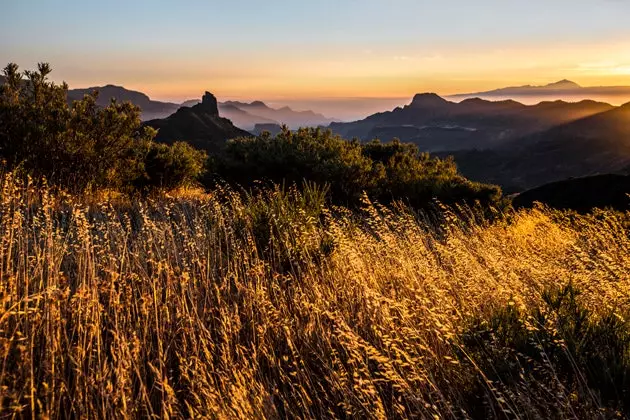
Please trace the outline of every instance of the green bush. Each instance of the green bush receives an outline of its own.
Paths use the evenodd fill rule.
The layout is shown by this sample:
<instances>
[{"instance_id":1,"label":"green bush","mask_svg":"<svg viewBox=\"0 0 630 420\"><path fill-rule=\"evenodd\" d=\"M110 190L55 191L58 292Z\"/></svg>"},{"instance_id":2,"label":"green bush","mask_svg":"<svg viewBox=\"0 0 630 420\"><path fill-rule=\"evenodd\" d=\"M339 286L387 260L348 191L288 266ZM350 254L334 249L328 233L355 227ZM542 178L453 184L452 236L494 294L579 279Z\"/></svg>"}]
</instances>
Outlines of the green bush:
<instances>
[{"instance_id":1,"label":"green bush","mask_svg":"<svg viewBox=\"0 0 630 420\"><path fill-rule=\"evenodd\" d=\"M303 180L329 185L331 197L334 203L355 205L360 202L363 191L370 197L385 203L400 200L417 207L424 207L435 198L447 204L458 202L480 202L484 204L498 204L501 200L501 191L499 187L471 182L460 175L453 160L440 160L419 152L415 145L401 143L398 139L386 144L376 141L362 144L356 140L348 141L321 129L301 129L295 132L285 129L277 137L271 137L268 133L256 138L242 138L229 141L223 153L214 159L214 174L220 178L246 186L258 180L267 180L276 183L286 182L300 184Z\"/></svg>"},{"instance_id":2,"label":"green bush","mask_svg":"<svg viewBox=\"0 0 630 420\"><path fill-rule=\"evenodd\" d=\"M189 144L184 142L176 142L170 146L165 144L152 142L147 145L146 153L143 158L143 171L133 183L138 188L145 191L153 188L168 189L172 189L183 186L189 186L195 182L204 172L207 159L207 154L203 151L197 150Z\"/></svg>"}]
</instances>

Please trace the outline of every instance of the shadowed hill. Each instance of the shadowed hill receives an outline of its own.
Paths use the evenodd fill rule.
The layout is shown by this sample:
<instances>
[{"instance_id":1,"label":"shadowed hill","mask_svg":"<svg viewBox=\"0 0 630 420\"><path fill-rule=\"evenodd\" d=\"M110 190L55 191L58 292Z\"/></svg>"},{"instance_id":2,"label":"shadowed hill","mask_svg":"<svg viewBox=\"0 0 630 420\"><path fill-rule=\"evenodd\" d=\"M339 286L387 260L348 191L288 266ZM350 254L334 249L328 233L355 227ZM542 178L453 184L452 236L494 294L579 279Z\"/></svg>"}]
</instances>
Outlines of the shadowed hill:
<instances>
[{"instance_id":1,"label":"shadowed hill","mask_svg":"<svg viewBox=\"0 0 630 420\"><path fill-rule=\"evenodd\" d=\"M520 194L513 201L515 208L532 207L534 202L540 202L552 208L574 210L580 212L587 212L594 208L605 208L609 207L623 211L630 210L630 175L607 174L580 178L575 178L547 184Z\"/></svg>"},{"instance_id":2,"label":"shadowed hill","mask_svg":"<svg viewBox=\"0 0 630 420\"><path fill-rule=\"evenodd\" d=\"M551 128L551 129L512 141L500 148L494 150L449 152L443 154L453 154L460 169L465 176L478 181L498 183L507 189L520 191L567 178L610 173L624 173L630 166L630 103L612 110Z\"/></svg>"},{"instance_id":3,"label":"shadowed hill","mask_svg":"<svg viewBox=\"0 0 630 420\"><path fill-rule=\"evenodd\" d=\"M230 120L220 117L216 98L210 93L206 91L201 103L191 107L182 107L174 114L166 118L147 121L145 125L158 129L156 141L171 143L178 141L185 141L200 149L213 152L217 150L229 139L239 137L249 137L251 134L234 126Z\"/></svg>"}]
</instances>

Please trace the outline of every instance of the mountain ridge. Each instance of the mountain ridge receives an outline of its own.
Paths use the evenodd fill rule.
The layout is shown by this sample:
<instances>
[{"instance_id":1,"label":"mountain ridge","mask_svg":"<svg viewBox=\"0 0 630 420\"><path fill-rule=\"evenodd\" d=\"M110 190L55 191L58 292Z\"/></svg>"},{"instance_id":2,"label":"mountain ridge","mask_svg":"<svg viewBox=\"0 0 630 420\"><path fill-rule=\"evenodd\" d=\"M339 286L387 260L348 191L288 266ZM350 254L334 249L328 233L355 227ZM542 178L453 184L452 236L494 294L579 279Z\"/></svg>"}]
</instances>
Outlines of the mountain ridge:
<instances>
[{"instance_id":1,"label":"mountain ridge","mask_svg":"<svg viewBox=\"0 0 630 420\"><path fill-rule=\"evenodd\" d=\"M390 110L373 114L362 120L346 123L332 123L328 126L336 133L348 138L358 138L362 140L369 140L376 137L388 140L393 137L397 137L401 140L415 143L423 151L434 152L436 151L495 147L510 140L550 128L559 124L613 109L613 105L589 100L573 103L562 101L546 101L533 105L526 105L512 100L490 101L479 98L472 98L459 102L449 101L433 93L415 94L410 104ZM450 138L456 128L461 129L456 139Z\"/></svg>"}]
</instances>

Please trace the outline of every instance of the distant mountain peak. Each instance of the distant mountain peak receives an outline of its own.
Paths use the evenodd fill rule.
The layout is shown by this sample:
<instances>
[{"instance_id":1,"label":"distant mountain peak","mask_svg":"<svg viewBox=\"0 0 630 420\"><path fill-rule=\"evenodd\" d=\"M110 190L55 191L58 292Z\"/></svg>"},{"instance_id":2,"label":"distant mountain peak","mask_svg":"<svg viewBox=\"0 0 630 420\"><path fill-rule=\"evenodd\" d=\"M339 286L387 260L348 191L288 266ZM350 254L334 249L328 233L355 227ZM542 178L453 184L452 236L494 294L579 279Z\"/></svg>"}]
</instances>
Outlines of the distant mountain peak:
<instances>
[{"instance_id":1,"label":"distant mountain peak","mask_svg":"<svg viewBox=\"0 0 630 420\"><path fill-rule=\"evenodd\" d=\"M254 101L250 103L250 106L259 107L263 107L267 108L267 106L264 102L260 101Z\"/></svg>"},{"instance_id":2,"label":"distant mountain peak","mask_svg":"<svg viewBox=\"0 0 630 420\"><path fill-rule=\"evenodd\" d=\"M544 86L545 88L560 89L578 89L582 87L578 84L572 81L565 79L564 79L557 82L551 83Z\"/></svg>"},{"instance_id":3,"label":"distant mountain peak","mask_svg":"<svg viewBox=\"0 0 630 420\"><path fill-rule=\"evenodd\" d=\"M435 93L422 93L415 95L410 106L414 107L419 106L429 106L442 105L448 103L447 101Z\"/></svg>"}]
</instances>

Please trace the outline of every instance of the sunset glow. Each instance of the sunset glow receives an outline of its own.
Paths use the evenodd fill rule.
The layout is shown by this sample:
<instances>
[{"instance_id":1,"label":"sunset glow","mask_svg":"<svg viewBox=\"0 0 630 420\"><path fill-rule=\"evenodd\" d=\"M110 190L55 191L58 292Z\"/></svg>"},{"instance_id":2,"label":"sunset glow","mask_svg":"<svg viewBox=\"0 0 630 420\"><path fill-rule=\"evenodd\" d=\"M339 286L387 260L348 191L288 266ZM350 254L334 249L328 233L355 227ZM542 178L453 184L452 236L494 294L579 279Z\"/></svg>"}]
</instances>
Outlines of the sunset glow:
<instances>
[{"instance_id":1,"label":"sunset glow","mask_svg":"<svg viewBox=\"0 0 630 420\"><path fill-rule=\"evenodd\" d=\"M613 1L547 2L535 1L509 6L500 1L466 2L449 1L439 5L426 1L397 0L396 8L383 8L382 1L328 1L299 5L283 1L264 3L241 1L230 4L195 1L193 6L171 1L126 3L115 1L95 6L76 1L62 2L29 0L11 5L0 18L0 60L17 62L24 68L32 68L39 60L52 63L56 80L65 80L74 88L112 83L148 93L154 99L178 101L199 97L204 90L212 90L219 98L286 101L326 98L410 98L414 93L429 91L443 95L487 90L510 85L543 84L566 78L585 86L630 85L630 31L624 21L630 13L629 2ZM114 18L118 23L115 27L105 23Z\"/></svg>"}]
</instances>

